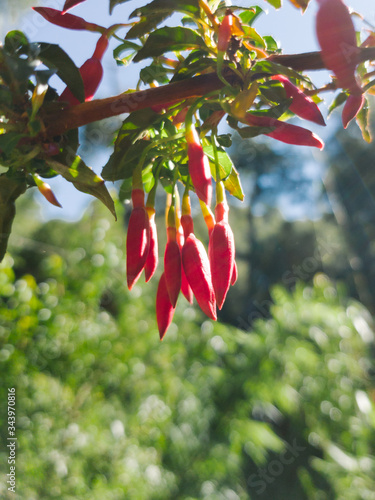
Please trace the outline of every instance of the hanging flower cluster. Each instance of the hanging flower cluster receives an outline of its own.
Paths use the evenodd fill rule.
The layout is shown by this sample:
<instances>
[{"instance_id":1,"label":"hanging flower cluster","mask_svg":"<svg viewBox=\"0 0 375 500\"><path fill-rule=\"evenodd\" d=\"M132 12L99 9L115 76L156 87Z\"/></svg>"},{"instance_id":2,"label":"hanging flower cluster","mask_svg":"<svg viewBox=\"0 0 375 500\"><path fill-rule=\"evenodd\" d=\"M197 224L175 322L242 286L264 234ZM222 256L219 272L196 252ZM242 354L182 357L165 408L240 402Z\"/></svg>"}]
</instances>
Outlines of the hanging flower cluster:
<instances>
[{"instance_id":1,"label":"hanging flower cluster","mask_svg":"<svg viewBox=\"0 0 375 500\"><path fill-rule=\"evenodd\" d=\"M373 92L372 69L364 64L356 71L366 49L357 46L357 37L349 11L343 0L318 0L316 31L322 53L293 56L282 55L276 41L270 36L261 36L252 25L263 9L243 7L227 8L215 1L151 2L136 9L130 16L130 24L116 24L107 28L67 12L86 0L65 0L62 10L35 6L34 11L59 28L87 32L97 43L79 68L60 47L43 43L30 44L21 32L12 32L0 52L4 66L1 83L7 89L1 130L1 158L23 190L34 185L51 204L61 206L44 178L61 175L78 189L99 198L115 215L114 203L103 181L123 181L119 193L121 202L131 198L132 208L127 231L126 252L127 284L130 291L144 271L146 283L156 274L159 259L155 207L156 189L162 187L167 193L166 216L166 241L156 299L156 314L160 337L163 338L171 322L181 292L191 305L194 299L209 318L215 320L237 275L234 236L229 224L226 192L240 200L244 198L238 172L224 149L231 145L231 133L219 133L221 120L226 117L228 125L242 137L248 139L263 135L287 144L323 149L324 143L315 133L301 125L301 120L324 126L325 121L318 107L320 92L327 89L342 88L330 109L343 103L342 120L345 129L355 117L365 140L370 140L365 92ZM128 113L116 138L113 151L99 178L76 153L78 144L75 128L103 118L120 115ZM119 43L112 53L118 65L151 60L151 64L141 68L137 89L106 99L91 102L103 78L103 58L112 37ZM312 66L299 64L313 56L334 74L332 81L321 89L316 89L308 78L299 72ZM189 198L196 195L208 230L208 248L195 236ZM181 26L159 26L176 11L190 20ZM67 86L59 95L47 82L55 72ZM363 43L363 47L373 46L375 36L372 32ZM290 0L294 5L304 9L310 0ZM14 143L27 160L22 163L13 151ZM48 67L48 71L33 70L41 63ZM125 0L110 2L110 10ZM18 76L26 74L26 81L17 81ZM119 36L116 30L129 28ZM297 120L292 124L287 121L292 116ZM12 104L11 114L5 114ZM4 243L0 255L4 254Z\"/></svg>"}]
</instances>

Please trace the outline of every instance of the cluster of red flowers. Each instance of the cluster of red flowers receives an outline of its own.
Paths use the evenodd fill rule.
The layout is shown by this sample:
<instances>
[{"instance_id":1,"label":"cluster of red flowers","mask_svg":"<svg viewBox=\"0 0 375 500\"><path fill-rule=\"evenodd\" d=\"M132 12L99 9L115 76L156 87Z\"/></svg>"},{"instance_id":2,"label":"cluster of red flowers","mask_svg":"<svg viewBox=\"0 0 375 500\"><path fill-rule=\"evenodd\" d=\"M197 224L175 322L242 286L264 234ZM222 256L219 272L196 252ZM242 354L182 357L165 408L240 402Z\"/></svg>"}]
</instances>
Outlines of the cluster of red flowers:
<instances>
[{"instance_id":1,"label":"cluster of red flowers","mask_svg":"<svg viewBox=\"0 0 375 500\"><path fill-rule=\"evenodd\" d=\"M221 180L216 185L216 199L215 218L209 207L212 192L211 177L207 173L208 160L204 153L195 129L191 127L187 128L189 169L194 187L199 198L209 233L208 255L203 244L195 235L191 213L189 193L186 188L182 201L182 210L180 214L179 199L177 193L167 208L167 241L164 256L164 270L159 281L156 299L156 315L161 340L171 323L180 291L191 304L194 298L204 313L213 320L217 319L216 306L221 310L230 286L236 282L237 270L235 262L235 250L233 234L228 222L228 206L225 199L225 192ZM150 280L156 269L158 262L158 247L154 203L154 188L150 193L145 205L144 193L139 180L134 179L132 194L133 207L129 221L127 237L127 281L129 290L133 287L144 269L146 282Z\"/></svg>"}]
</instances>

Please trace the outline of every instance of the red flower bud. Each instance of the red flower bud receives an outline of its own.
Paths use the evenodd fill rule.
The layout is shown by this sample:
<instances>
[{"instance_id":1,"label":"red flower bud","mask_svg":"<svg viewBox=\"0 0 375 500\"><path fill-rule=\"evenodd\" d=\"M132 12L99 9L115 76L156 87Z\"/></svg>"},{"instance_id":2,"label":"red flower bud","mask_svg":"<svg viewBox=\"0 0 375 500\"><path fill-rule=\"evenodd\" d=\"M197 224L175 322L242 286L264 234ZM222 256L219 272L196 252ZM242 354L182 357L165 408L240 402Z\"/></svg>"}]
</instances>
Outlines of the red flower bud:
<instances>
[{"instance_id":1,"label":"red flower bud","mask_svg":"<svg viewBox=\"0 0 375 500\"><path fill-rule=\"evenodd\" d=\"M102 35L97 43L96 48L94 52L93 57L89 59L81 66L80 71L84 85L85 97L85 101L91 101L102 79L103 74L103 70L101 62L101 59L108 45L108 40L106 36ZM67 102L73 105L79 104L78 100L72 93L68 87L67 87L60 96L58 100L61 101ZM70 14L66 14L65 17Z\"/></svg>"},{"instance_id":2,"label":"red flower bud","mask_svg":"<svg viewBox=\"0 0 375 500\"><path fill-rule=\"evenodd\" d=\"M216 311L216 305L214 289L213 290L209 261L206 252L202 243L197 239L193 233L190 233L186 239L182 251L182 263L187 279L199 306L205 314L213 320L217 320Z\"/></svg>"},{"instance_id":3,"label":"red flower bud","mask_svg":"<svg viewBox=\"0 0 375 500\"><path fill-rule=\"evenodd\" d=\"M172 321L175 309L172 305L170 301L166 283L165 274L163 273L160 279L158 286L156 298L156 313L159 332L160 340L162 340L166 332Z\"/></svg>"},{"instance_id":4,"label":"red flower bud","mask_svg":"<svg viewBox=\"0 0 375 500\"><path fill-rule=\"evenodd\" d=\"M32 9L41 15L49 22L55 25L65 28L76 30L101 31L103 29L96 24L87 22L82 18L74 15L68 14L64 14L64 11L60 11L52 8L42 7L32 7Z\"/></svg>"},{"instance_id":5,"label":"red flower bud","mask_svg":"<svg viewBox=\"0 0 375 500\"><path fill-rule=\"evenodd\" d=\"M265 116L258 116L250 113L246 113L246 120L249 125L260 127L272 127L275 129L270 132L266 132L265 135L266 135L280 141L288 144L308 146L316 147L323 150L324 144L320 138L309 130L304 128L280 121L276 119Z\"/></svg>"},{"instance_id":6,"label":"red flower bud","mask_svg":"<svg viewBox=\"0 0 375 500\"><path fill-rule=\"evenodd\" d=\"M144 206L140 206L140 201L142 190L134 189L132 193L132 197L134 205L129 221L127 235L127 240L126 244L127 252L127 283L130 291L138 279L142 271L145 266L149 251L150 245L150 228L149 217Z\"/></svg>"},{"instance_id":7,"label":"red flower bud","mask_svg":"<svg viewBox=\"0 0 375 500\"><path fill-rule=\"evenodd\" d=\"M319 125L325 125L324 119L318 107L314 101L309 97L303 93L300 89L290 82L285 76L281 75L274 75L271 79L280 81L283 85L286 94L288 98L292 98L293 100L289 107L289 108L293 113L301 118L317 123Z\"/></svg>"},{"instance_id":8,"label":"red flower bud","mask_svg":"<svg viewBox=\"0 0 375 500\"><path fill-rule=\"evenodd\" d=\"M186 132L186 140L188 144L188 162L189 172L193 185L198 196L206 205L210 205L212 197L212 190L211 173L208 159L204 152L199 140L198 135L194 127L189 127Z\"/></svg>"},{"instance_id":9,"label":"red flower bud","mask_svg":"<svg viewBox=\"0 0 375 500\"><path fill-rule=\"evenodd\" d=\"M145 281L148 282L154 274L158 263L158 248L157 229L155 221L155 211L152 207L147 207L147 212L149 217L150 229L150 244L149 251L146 262L145 267Z\"/></svg>"},{"instance_id":10,"label":"red flower bud","mask_svg":"<svg viewBox=\"0 0 375 500\"><path fill-rule=\"evenodd\" d=\"M221 309L230 286L233 273L234 266L235 246L233 233L229 225L224 219L216 223L209 239L209 257L212 279L212 283L214 288L216 301L219 309Z\"/></svg>"},{"instance_id":11,"label":"red flower bud","mask_svg":"<svg viewBox=\"0 0 375 500\"><path fill-rule=\"evenodd\" d=\"M321 49L321 56L326 67L334 72L340 86L345 89L353 90L359 87L358 86L355 76L356 67L359 62L359 50L357 45L355 29L348 9L342 0L318 0L320 5L316 17L316 28L317 36Z\"/></svg>"},{"instance_id":12,"label":"red flower bud","mask_svg":"<svg viewBox=\"0 0 375 500\"><path fill-rule=\"evenodd\" d=\"M49 184L45 182L44 183L41 179L37 180L36 180L34 176L39 192L45 197L48 202L55 206L62 208L62 206L58 201L53 192Z\"/></svg>"},{"instance_id":13,"label":"red flower bud","mask_svg":"<svg viewBox=\"0 0 375 500\"><path fill-rule=\"evenodd\" d=\"M66 0L63 9L63 13L64 13L71 9L77 5L84 2L86 0Z\"/></svg>"},{"instance_id":14,"label":"red flower bud","mask_svg":"<svg viewBox=\"0 0 375 500\"><path fill-rule=\"evenodd\" d=\"M233 21L231 13L227 13L224 18L222 22L219 27L218 36L218 42L217 47L219 52L225 52L227 51L232 34L232 27Z\"/></svg>"},{"instance_id":15,"label":"red flower bud","mask_svg":"<svg viewBox=\"0 0 375 500\"><path fill-rule=\"evenodd\" d=\"M164 270L166 283L169 296L172 306L175 307L181 287L181 258L180 249L176 239L176 228L172 227L168 227L167 232L167 241L164 258Z\"/></svg>"},{"instance_id":16,"label":"red flower bud","mask_svg":"<svg viewBox=\"0 0 375 500\"><path fill-rule=\"evenodd\" d=\"M342 113L342 122L345 129L353 118L354 119L362 108L365 102L365 98L363 94L359 93L354 93L349 96L344 105Z\"/></svg>"}]
</instances>

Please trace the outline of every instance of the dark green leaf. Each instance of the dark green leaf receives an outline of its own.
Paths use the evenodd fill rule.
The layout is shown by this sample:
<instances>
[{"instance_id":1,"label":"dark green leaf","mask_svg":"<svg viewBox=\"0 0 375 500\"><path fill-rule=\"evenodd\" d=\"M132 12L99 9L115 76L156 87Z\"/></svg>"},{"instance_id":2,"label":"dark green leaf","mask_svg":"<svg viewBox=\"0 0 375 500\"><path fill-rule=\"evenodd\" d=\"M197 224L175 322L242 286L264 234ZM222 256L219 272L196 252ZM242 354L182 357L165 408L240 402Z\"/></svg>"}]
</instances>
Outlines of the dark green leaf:
<instances>
[{"instance_id":1,"label":"dark green leaf","mask_svg":"<svg viewBox=\"0 0 375 500\"><path fill-rule=\"evenodd\" d=\"M77 156L70 167L53 160L48 160L47 163L50 167L63 177L74 185L76 189L85 193L90 194L98 199L108 208L116 219L116 214L113 200L112 199L108 192L103 179L96 174L92 169L87 166L79 156Z\"/></svg>"},{"instance_id":2,"label":"dark green leaf","mask_svg":"<svg viewBox=\"0 0 375 500\"><path fill-rule=\"evenodd\" d=\"M71 59L62 48L57 45L43 42L39 43L40 48L39 57L44 64L51 69L57 69L57 74L68 87L76 98L81 102L84 102L84 88L82 78L79 70Z\"/></svg>"},{"instance_id":3,"label":"dark green leaf","mask_svg":"<svg viewBox=\"0 0 375 500\"><path fill-rule=\"evenodd\" d=\"M1 150L7 155L11 153L17 146L21 138L26 137L24 136L26 135L15 132L9 132L5 134L0 134L0 150Z\"/></svg>"},{"instance_id":4,"label":"dark green leaf","mask_svg":"<svg viewBox=\"0 0 375 500\"><path fill-rule=\"evenodd\" d=\"M310 0L288 0L296 7L302 9L303 13L304 12L309 4Z\"/></svg>"},{"instance_id":5,"label":"dark green leaf","mask_svg":"<svg viewBox=\"0 0 375 500\"><path fill-rule=\"evenodd\" d=\"M184 0L155 0L150 3L133 11L129 17L144 17L157 14L167 14L168 17L178 11L186 14L195 15L199 14L200 9L198 0L192 0L188 1Z\"/></svg>"},{"instance_id":6,"label":"dark green leaf","mask_svg":"<svg viewBox=\"0 0 375 500\"><path fill-rule=\"evenodd\" d=\"M132 42L125 40L122 44L117 47L113 52L113 56L116 61L118 65L125 65L125 66L130 63L136 53L140 48L140 46ZM124 57L121 57L122 53L129 51L131 53Z\"/></svg>"},{"instance_id":7,"label":"dark green leaf","mask_svg":"<svg viewBox=\"0 0 375 500\"><path fill-rule=\"evenodd\" d=\"M156 64L152 64L144 68L140 72L140 77L142 81L146 84L150 84L151 82L156 81L162 84L168 83L169 80L168 75L170 71L162 66Z\"/></svg>"},{"instance_id":8,"label":"dark green leaf","mask_svg":"<svg viewBox=\"0 0 375 500\"><path fill-rule=\"evenodd\" d=\"M110 3L109 8L110 14L112 14L114 7L123 3L125 3L130 0L110 0Z\"/></svg>"},{"instance_id":9,"label":"dark green leaf","mask_svg":"<svg viewBox=\"0 0 375 500\"><path fill-rule=\"evenodd\" d=\"M26 54L28 51L29 46L29 42L26 36L20 31L15 30L8 33L5 38L4 47L7 52L12 55L17 53Z\"/></svg>"},{"instance_id":10,"label":"dark green leaf","mask_svg":"<svg viewBox=\"0 0 375 500\"><path fill-rule=\"evenodd\" d=\"M133 144L123 149L118 147L111 156L102 171L103 178L107 180L114 181L131 177L135 168L139 163L140 158L146 147L150 145L152 141L140 139ZM146 161L145 166L148 165Z\"/></svg>"},{"instance_id":11,"label":"dark green leaf","mask_svg":"<svg viewBox=\"0 0 375 500\"><path fill-rule=\"evenodd\" d=\"M180 51L190 49L205 47L205 43L201 37L194 31L188 28L178 27L164 27L151 33L142 49L137 54L134 59L135 63L149 57L157 57L171 51Z\"/></svg>"},{"instance_id":12,"label":"dark green leaf","mask_svg":"<svg viewBox=\"0 0 375 500\"><path fill-rule=\"evenodd\" d=\"M281 74L297 80L301 80L308 81L304 76L293 70L283 65L266 60L263 60L256 63L252 69L256 73L261 73L277 74Z\"/></svg>"},{"instance_id":13,"label":"dark green leaf","mask_svg":"<svg viewBox=\"0 0 375 500\"><path fill-rule=\"evenodd\" d=\"M148 34L152 31L164 20L169 16L165 14L159 14L157 15L141 18L139 22L135 23L126 35L126 39L140 38Z\"/></svg>"}]
</instances>

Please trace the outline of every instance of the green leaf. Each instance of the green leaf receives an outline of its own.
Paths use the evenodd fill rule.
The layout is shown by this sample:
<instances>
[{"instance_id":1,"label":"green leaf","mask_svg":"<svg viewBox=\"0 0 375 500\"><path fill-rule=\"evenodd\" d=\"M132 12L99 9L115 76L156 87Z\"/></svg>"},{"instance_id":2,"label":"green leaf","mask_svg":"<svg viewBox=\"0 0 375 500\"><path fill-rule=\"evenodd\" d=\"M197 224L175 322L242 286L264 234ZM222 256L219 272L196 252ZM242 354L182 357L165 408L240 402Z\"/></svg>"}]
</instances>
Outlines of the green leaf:
<instances>
[{"instance_id":1,"label":"green leaf","mask_svg":"<svg viewBox=\"0 0 375 500\"><path fill-rule=\"evenodd\" d=\"M123 65L125 66L129 64L135 55L136 53L140 48L140 46L135 43L125 40L122 44L117 47L113 52L113 56L116 61L117 65ZM122 53L127 51L131 51L129 52L131 53L124 57L121 57Z\"/></svg>"},{"instance_id":2,"label":"green leaf","mask_svg":"<svg viewBox=\"0 0 375 500\"><path fill-rule=\"evenodd\" d=\"M261 37L257 31L252 27L248 26L243 26L243 29L246 36L246 38L250 38L254 43L255 41L255 45L264 48L266 48L266 44L265 39Z\"/></svg>"},{"instance_id":3,"label":"green leaf","mask_svg":"<svg viewBox=\"0 0 375 500\"><path fill-rule=\"evenodd\" d=\"M239 16L243 24L250 26L251 26L258 17L258 16L264 12L260 7L256 6L252 7L251 6L251 10L247 10L243 12L240 13ZM233 10L233 7L230 8Z\"/></svg>"},{"instance_id":4,"label":"green leaf","mask_svg":"<svg viewBox=\"0 0 375 500\"><path fill-rule=\"evenodd\" d=\"M4 134L0 134L0 150L7 155L11 154L11 153L17 146L21 138L25 137L25 134L21 134L16 132L9 132Z\"/></svg>"},{"instance_id":5,"label":"green leaf","mask_svg":"<svg viewBox=\"0 0 375 500\"><path fill-rule=\"evenodd\" d=\"M148 34L152 31L164 20L169 16L165 14L159 14L151 16L142 18L132 26L132 28L128 31L126 35L126 39L140 38Z\"/></svg>"},{"instance_id":6,"label":"green leaf","mask_svg":"<svg viewBox=\"0 0 375 500\"><path fill-rule=\"evenodd\" d=\"M140 77L142 81L146 84L150 84L151 82L156 81L159 83L164 84L168 83L169 81L168 75L171 69L167 69L160 65L156 64L152 64L140 70Z\"/></svg>"},{"instance_id":7,"label":"green leaf","mask_svg":"<svg viewBox=\"0 0 375 500\"><path fill-rule=\"evenodd\" d=\"M252 69L255 73L276 74L281 74L297 80L310 81L298 72L280 64L276 63L267 60L263 60L258 62L254 65ZM265 40L268 37L264 37Z\"/></svg>"},{"instance_id":8,"label":"green leaf","mask_svg":"<svg viewBox=\"0 0 375 500\"><path fill-rule=\"evenodd\" d=\"M84 102L84 90L83 81L79 70L71 59L62 48L57 45L42 42L38 44L40 48L39 57L40 59L48 68L57 70L57 74L80 102Z\"/></svg>"},{"instance_id":9,"label":"green leaf","mask_svg":"<svg viewBox=\"0 0 375 500\"><path fill-rule=\"evenodd\" d=\"M151 33L142 49L138 52L134 59L135 63L150 57L157 57L163 55L167 52L172 51L180 51L190 49L205 47L205 43L201 37L194 31L188 28L178 27L164 27Z\"/></svg>"},{"instance_id":10,"label":"green leaf","mask_svg":"<svg viewBox=\"0 0 375 500\"><path fill-rule=\"evenodd\" d=\"M224 185L226 189L227 189L229 193L241 201L245 200L244 199L244 195L240 181L239 172L235 169L234 165L230 174L224 181Z\"/></svg>"},{"instance_id":11,"label":"green leaf","mask_svg":"<svg viewBox=\"0 0 375 500\"><path fill-rule=\"evenodd\" d=\"M363 138L366 142L370 143L372 140L369 121L369 111L368 100L366 99L364 104L362 108L358 114L356 118L357 123L361 131Z\"/></svg>"},{"instance_id":12,"label":"green leaf","mask_svg":"<svg viewBox=\"0 0 375 500\"><path fill-rule=\"evenodd\" d=\"M76 157L71 166L69 167L59 162L52 160L48 160L46 163L54 170L68 181L72 183L79 191L92 195L98 199L109 209L113 216L117 219L113 200L108 192L103 179L96 174L92 169L87 166L79 156Z\"/></svg>"},{"instance_id":13,"label":"green leaf","mask_svg":"<svg viewBox=\"0 0 375 500\"><path fill-rule=\"evenodd\" d=\"M265 40L266 46L268 51L276 51L279 49L278 45L276 41L272 36L267 35L263 37L264 42Z\"/></svg>"},{"instance_id":14,"label":"green leaf","mask_svg":"<svg viewBox=\"0 0 375 500\"><path fill-rule=\"evenodd\" d=\"M110 0L109 10L110 14L112 14L114 7L123 3L125 3L130 0Z\"/></svg>"},{"instance_id":15,"label":"green leaf","mask_svg":"<svg viewBox=\"0 0 375 500\"><path fill-rule=\"evenodd\" d=\"M200 9L198 0L192 0L188 1L184 0L155 0L150 3L142 7L135 10L130 14L129 18L138 17L144 17L152 15L163 14L171 15L178 11L182 13L194 16L199 14Z\"/></svg>"},{"instance_id":16,"label":"green leaf","mask_svg":"<svg viewBox=\"0 0 375 500\"><path fill-rule=\"evenodd\" d=\"M348 97L346 93L344 92L340 92L334 99L330 106L329 105L328 113L328 117L332 112L332 111L341 105L346 101Z\"/></svg>"},{"instance_id":17,"label":"green leaf","mask_svg":"<svg viewBox=\"0 0 375 500\"><path fill-rule=\"evenodd\" d=\"M18 54L16 53L27 54L29 47L29 42L26 36L20 31L15 30L8 32L5 38L4 45L5 50L10 54Z\"/></svg>"},{"instance_id":18,"label":"green leaf","mask_svg":"<svg viewBox=\"0 0 375 500\"><path fill-rule=\"evenodd\" d=\"M226 179L230 174L233 168L233 164L230 158L226 152L219 149L218 152L219 168L220 180ZM210 159L213 164L215 164L215 159L212 145L208 145L203 147L204 152L209 159ZM216 181L216 173L214 168L214 177Z\"/></svg>"},{"instance_id":19,"label":"green leaf","mask_svg":"<svg viewBox=\"0 0 375 500\"><path fill-rule=\"evenodd\" d=\"M137 162L138 162L143 150L151 141L139 140L150 127L166 119L162 116L148 108L145 109L133 112L129 116L123 123L115 143L115 149L102 171L102 175L105 180L114 181L130 177Z\"/></svg>"},{"instance_id":20,"label":"green leaf","mask_svg":"<svg viewBox=\"0 0 375 500\"><path fill-rule=\"evenodd\" d=\"M277 9L281 7L282 5L282 0L266 0L268 3Z\"/></svg>"}]
</instances>

